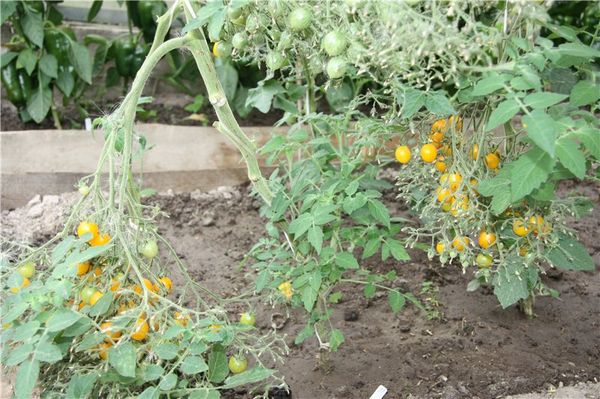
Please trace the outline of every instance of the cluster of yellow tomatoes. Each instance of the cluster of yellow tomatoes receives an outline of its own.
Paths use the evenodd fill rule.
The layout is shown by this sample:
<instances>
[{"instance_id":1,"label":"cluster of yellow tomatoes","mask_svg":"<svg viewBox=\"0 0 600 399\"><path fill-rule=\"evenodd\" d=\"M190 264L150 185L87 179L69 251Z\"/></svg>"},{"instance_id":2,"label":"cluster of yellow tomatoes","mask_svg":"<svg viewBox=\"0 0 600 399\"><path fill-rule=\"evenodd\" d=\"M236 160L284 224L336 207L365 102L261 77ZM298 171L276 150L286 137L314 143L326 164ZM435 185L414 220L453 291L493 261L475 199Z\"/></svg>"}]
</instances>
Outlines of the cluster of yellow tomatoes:
<instances>
[{"instance_id":1,"label":"cluster of yellow tomatoes","mask_svg":"<svg viewBox=\"0 0 600 399\"><path fill-rule=\"evenodd\" d=\"M154 282L147 278L142 278L142 284L126 284L128 279L122 271L112 278L108 289L114 294L114 298L120 302L113 317L122 315L138 306L143 297L144 287L150 294L148 302L151 306L157 303L161 295L169 295L173 287L173 281L167 276L160 277ZM146 341L151 330L155 332L160 330L160 317L158 313L148 317L143 311L128 332L129 338L135 341ZM108 350L122 338L123 330L117 327L110 318L100 324L100 329L106 336L103 342L96 349L99 357L104 360L108 359ZM88 241L89 246L104 245L111 241L108 234L101 235L97 224L85 220L77 227L77 233L80 237L88 233L93 235ZM78 277L85 278L88 283L92 283L103 274L101 266L104 260L98 258L92 267L91 261L76 265ZM104 296L103 290L87 285L79 292L81 301L77 306L73 300L72 305L79 310L88 305L93 306ZM247 368L247 359L239 355L234 355L229 358L229 367L232 373L240 373ZM150 260L158 255L158 247L156 241L150 240L140 248L140 253ZM171 315L174 323L183 327L187 327L191 319L189 315L183 312L176 311ZM246 326L255 326L255 319L253 314L247 312L240 315L239 323ZM209 325L209 330L214 333L218 333L223 329L220 324Z\"/></svg>"},{"instance_id":2,"label":"cluster of yellow tomatoes","mask_svg":"<svg viewBox=\"0 0 600 399\"><path fill-rule=\"evenodd\" d=\"M452 116L447 119L439 119L433 123L426 143L422 145L418 151L422 161L427 164L433 164L437 173L441 173L435 193L441 209L455 217L460 216L462 211L467 211L478 195L476 190L477 180L473 178L468 179L468 184L460 173L455 172L451 173L446 172L452 165L453 150L449 132L460 132L463 124L460 116ZM527 220L516 218L513 222L513 232L520 237L526 237L531 231L536 234L549 232L550 225L544 221L542 216L536 215ZM477 243L482 250L476 257L476 263L483 268L491 267L493 260L492 256L487 253L496 243L497 237L493 231L488 229L478 232ZM483 162L487 169L493 172L499 169L501 161L500 155L494 150L484 155ZM468 236L456 235L449 245L459 254L471 245L471 240ZM404 144L396 148L395 157L398 162L405 165L411 161L412 155L411 149ZM479 144L474 144L469 151L468 157L476 162L480 158ZM448 249L443 242L438 242L435 248L437 253L441 255ZM526 248L522 247L519 252L523 256L527 253Z\"/></svg>"},{"instance_id":3,"label":"cluster of yellow tomatoes","mask_svg":"<svg viewBox=\"0 0 600 399\"><path fill-rule=\"evenodd\" d=\"M292 298L294 290L293 289L292 284L288 281L281 283L278 287L278 289L283 296L288 300Z\"/></svg>"}]
</instances>

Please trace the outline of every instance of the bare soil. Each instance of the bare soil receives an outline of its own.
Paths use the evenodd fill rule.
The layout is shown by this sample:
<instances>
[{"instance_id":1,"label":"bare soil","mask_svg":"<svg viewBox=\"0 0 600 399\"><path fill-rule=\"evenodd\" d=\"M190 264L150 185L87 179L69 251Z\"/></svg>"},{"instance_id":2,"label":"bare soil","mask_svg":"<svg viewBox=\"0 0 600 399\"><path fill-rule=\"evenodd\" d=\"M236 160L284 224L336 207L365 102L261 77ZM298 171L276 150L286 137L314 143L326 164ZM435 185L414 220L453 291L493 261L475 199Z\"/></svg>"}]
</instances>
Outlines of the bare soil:
<instances>
[{"instance_id":1,"label":"bare soil","mask_svg":"<svg viewBox=\"0 0 600 399\"><path fill-rule=\"evenodd\" d=\"M353 286L343 286L343 299L337 308L332 322L344 331L346 342L330 359L331 368L326 372L316 368L318 351L314 338L298 346L293 344L294 335L303 327L302 313L258 304L256 309L258 328L271 329L272 315L283 314L284 324L281 332L287 335L291 353L285 365L279 367L296 399L347 398L368 398L380 384L390 390L384 398L494 398L539 391L551 392L555 387L600 380L600 274L598 269L594 272L554 272L545 277L547 285L561 292L560 299L538 298L535 309L536 317L529 321L514 307L502 311L490 289L469 293L465 289L470 277L454 266L443 267L435 260L429 260L422 252L412 251L411 262L379 261L376 256L366 262L365 268L382 272L397 270L397 284L414 293L419 293L423 280L432 281L439 289L441 320L427 320L426 315L410 306L395 316L390 310L385 296L365 301L361 290ZM192 276L223 296L246 290L253 282L252 273L247 269L239 270L239 263L250 248L263 233L263 222L258 213L260 201L248 197L248 187L223 187L210 193L161 194L150 199L171 216L160 220L159 229L173 244L179 254L191 268ZM77 195L35 199L28 207L2 213L3 237L39 242L48 238L59 228L63 210ZM570 186L586 193L594 200L595 210L586 218L573 224L599 267L600 263L600 244L597 239L600 226L600 188L596 186ZM411 216L388 192L386 198L393 215ZM577 397L598 397L598 384L584 385L587 391L575 390Z\"/></svg>"}]
</instances>

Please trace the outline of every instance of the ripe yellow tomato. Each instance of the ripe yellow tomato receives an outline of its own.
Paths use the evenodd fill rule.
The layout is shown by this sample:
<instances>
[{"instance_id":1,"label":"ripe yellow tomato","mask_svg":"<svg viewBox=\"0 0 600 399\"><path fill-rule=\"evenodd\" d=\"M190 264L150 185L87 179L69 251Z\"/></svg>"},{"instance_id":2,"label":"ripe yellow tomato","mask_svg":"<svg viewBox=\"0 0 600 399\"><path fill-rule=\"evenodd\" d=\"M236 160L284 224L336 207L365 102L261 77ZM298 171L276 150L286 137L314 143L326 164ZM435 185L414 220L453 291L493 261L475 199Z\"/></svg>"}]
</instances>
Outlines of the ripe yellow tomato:
<instances>
[{"instance_id":1,"label":"ripe yellow tomato","mask_svg":"<svg viewBox=\"0 0 600 399\"><path fill-rule=\"evenodd\" d=\"M179 325L184 327L187 326L190 319L189 316L185 315L178 311L177 310L174 314L175 323Z\"/></svg>"},{"instance_id":2,"label":"ripe yellow tomato","mask_svg":"<svg viewBox=\"0 0 600 399\"><path fill-rule=\"evenodd\" d=\"M283 296L287 298L288 300L292 298L293 294L293 288L290 282L282 282L278 287L279 291L281 292Z\"/></svg>"},{"instance_id":3,"label":"ripe yellow tomato","mask_svg":"<svg viewBox=\"0 0 600 399\"><path fill-rule=\"evenodd\" d=\"M112 343L108 342L103 342L105 343L101 343L98 347L99 349L98 354L101 359L106 361L107 359L108 361L108 351L111 346L112 348Z\"/></svg>"},{"instance_id":4,"label":"ripe yellow tomato","mask_svg":"<svg viewBox=\"0 0 600 399\"><path fill-rule=\"evenodd\" d=\"M449 186L452 191L456 191L460 186L462 181L462 176L458 173L452 173L447 178Z\"/></svg>"},{"instance_id":5,"label":"ripe yellow tomato","mask_svg":"<svg viewBox=\"0 0 600 399\"><path fill-rule=\"evenodd\" d=\"M122 333L120 331L116 331L114 330L112 322L108 321L110 322L105 322L100 325L100 330L108 336L105 339L106 342L116 341L121 337Z\"/></svg>"},{"instance_id":6,"label":"ripe yellow tomato","mask_svg":"<svg viewBox=\"0 0 600 399\"><path fill-rule=\"evenodd\" d=\"M140 296L142 295L142 289L140 285L136 284L129 288L135 293Z\"/></svg>"},{"instance_id":7,"label":"ripe yellow tomato","mask_svg":"<svg viewBox=\"0 0 600 399\"><path fill-rule=\"evenodd\" d=\"M102 270L98 267L96 267L93 272L96 277L98 277L102 274Z\"/></svg>"},{"instance_id":8,"label":"ripe yellow tomato","mask_svg":"<svg viewBox=\"0 0 600 399\"><path fill-rule=\"evenodd\" d=\"M478 144L474 144L472 148L470 153L470 157L472 160L476 160L478 158L479 152L479 146Z\"/></svg>"},{"instance_id":9,"label":"ripe yellow tomato","mask_svg":"<svg viewBox=\"0 0 600 399\"><path fill-rule=\"evenodd\" d=\"M153 283L148 279L147 278L143 278L143 283L146 288L150 291L153 292L155 291L155 287Z\"/></svg>"},{"instance_id":10,"label":"ripe yellow tomato","mask_svg":"<svg viewBox=\"0 0 600 399\"><path fill-rule=\"evenodd\" d=\"M445 244L441 242L438 242L436 245L436 252L441 255L445 250Z\"/></svg>"},{"instance_id":11,"label":"ripe yellow tomato","mask_svg":"<svg viewBox=\"0 0 600 399\"><path fill-rule=\"evenodd\" d=\"M424 162L431 163L435 161L437 157L437 148L432 144L426 144L421 147L420 153L421 157Z\"/></svg>"},{"instance_id":12,"label":"ripe yellow tomato","mask_svg":"<svg viewBox=\"0 0 600 399\"><path fill-rule=\"evenodd\" d=\"M470 239L468 237L464 236L458 236L456 237L455 237L452 243L453 248L457 250L458 252L462 252L470 243Z\"/></svg>"},{"instance_id":13,"label":"ripe yellow tomato","mask_svg":"<svg viewBox=\"0 0 600 399\"><path fill-rule=\"evenodd\" d=\"M24 276L23 281L20 287L12 287L11 286L10 291L15 294L19 292L22 288L25 288L29 286L30 284L30 280Z\"/></svg>"},{"instance_id":14,"label":"ripe yellow tomato","mask_svg":"<svg viewBox=\"0 0 600 399\"><path fill-rule=\"evenodd\" d=\"M530 232L530 228L522 221L524 220L517 219L513 221L513 225L512 227L513 231L517 236L522 237L526 236Z\"/></svg>"},{"instance_id":15,"label":"ripe yellow tomato","mask_svg":"<svg viewBox=\"0 0 600 399\"><path fill-rule=\"evenodd\" d=\"M395 152L395 156L396 160L402 164L406 164L410 161L411 157L411 152L409 147L407 146L400 146L396 148Z\"/></svg>"},{"instance_id":16,"label":"ripe yellow tomato","mask_svg":"<svg viewBox=\"0 0 600 399\"><path fill-rule=\"evenodd\" d=\"M437 120L432 124L431 131L434 132L440 132L444 133L447 129L447 120L445 119L441 119Z\"/></svg>"},{"instance_id":17,"label":"ripe yellow tomato","mask_svg":"<svg viewBox=\"0 0 600 399\"><path fill-rule=\"evenodd\" d=\"M478 239L478 243L480 247L486 249L493 245L496 240L496 236L493 232L489 232L484 230L480 232Z\"/></svg>"},{"instance_id":18,"label":"ripe yellow tomato","mask_svg":"<svg viewBox=\"0 0 600 399\"><path fill-rule=\"evenodd\" d=\"M528 227L535 233L533 234L538 234L539 231L543 230L544 225L544 221L543 217L539 215L534 215L536 216L531 216L528 221Z\"/></svg>"},{"instance_id":19,"label":"ripe yellow tomato","mask_svg":"<svg viewBox=\"0 0 600 399\"><path fill-rule=\"evenodd\" d=\"M147 336L149 331L149 326L145 318L139 317L141 318L138 318L135 324L131 337L133 340L140 341L144 340Z\"/></svg>"},{"instance_id":20,"label":"ripe yellow tomato","mask_svg":"<svg viewBox=\"0 0 600 399\"><path fill-rule=\"evenodd\" d=\"M107 233L103 234L100 234L96 236L89 241L90 246L100 246L105 245L109 243L111 239L110 235Z\"/></svg>"},{"instance_id":21,"label":"ripe yellow tomato","mask_svg":"<svg viewBox=\"0 0 600 399\"><path fill-rule=\"evenodd\" d=\"M500 157L495 153L488 153L485 157L485 163L488 168L493 169L493 170L498 169L500 162Z\"/></svg>"},{"instance_id":22,"label":"ripe yellow tomato","mask_svg":"<svg viewBox=\"0 0 600 399\"><path fill-rule=\"evenodd\" d=\"M435 144L441 144L444 138L444 133L440 131L435 131L430 134L429 139Z\"/></svg>"},{"instance_id":23,"label":"ripe yellow tomato","mask_svg":"<svg viewBox=\"0 0 600 399\"><path fill-rule=\"evenodd\" d=\"M435 169L442 173L446 171L447 167L446 162L445 164L444 159L442 156L440 160L438 157L438 161L436 161L435 165Z\"/></svg>"},{"instance_id":24,"label":"ripe yellow tomato","mask_svg":"<svg viewBox=\"0 0 600 399\"><path fill-rule=\"evenodd\" d=\"M76 265L77 269L77 272L76 272L78 276L82 276L86 274L89 271L90 267L90 263L88 262L83 262L85 263L80 263Z\"/></svg>"},{"instance_id":25,"label":"ripe yellow tomato","mask_svg":"<svg viewBox=\"0 0 600 399\"><path fill-rule=\"evenodd\" d=\"M103 297L103 294L101 292L97 291L95 291L91 296L89 300L89 304L93 306L94 305Z\"/></svg>"},{"instance_id":26,"label":"ripe yellow tomato","mask_svg":"<svg viewBox=\"0 0 600 399\"><path fill-rule=\"evenodd\" d=\"M113 292L115 292L120 288L121 284L119 280L114 278L111 281L110 291Z\"/></svg>"},{"instance_id":27,"label":"ripe yellow tomato","mask_svg":"<svg viewBox=\"0 0 600 399\"><path fill-rule=\"evenodd\" d=\"M172 284L172 280L168 277L165 276L165 277L160 278L159 280L169 293L170 291L171 293L173 282Z\"/></svg>"},{"instance_id":28,"label":"ripe yellow tomato","mask_svg":"<svg viewBox=\"0 0 600 399\"><path fill-rule=\"evenodd\" d=\"M439 180L440 184L440 185L445 186L447 181L448 181L449 175L448 173L443 173L445 174L441 175Z\"/></svg>"},{"instance_id":29,"label":"ripe yellow tomato","mask_svg":"<svg viewBox=\"0 0 600 399\"><path fill-rule=\"evenodd\" d=\"M451 197L452 193L448 188L443 188L439 187L437 190L437 198L438 202L443 202L447 200Z\"/></svg>"},{"instance_id":30,"label":"ripe yellow tomato","mask_svg":"<svg viewBox=\"0 0 600 399\"><path fill-rule=\"evenodd\" d=\"M87 221L83 221L78 225L77 229L77 233L78 237L82 237L84 235L88 233L92 233L92 238L87 242L90 242L95 238L97 237L99 233L99 229L97 224Z\"/></svg>"}]
</instances>

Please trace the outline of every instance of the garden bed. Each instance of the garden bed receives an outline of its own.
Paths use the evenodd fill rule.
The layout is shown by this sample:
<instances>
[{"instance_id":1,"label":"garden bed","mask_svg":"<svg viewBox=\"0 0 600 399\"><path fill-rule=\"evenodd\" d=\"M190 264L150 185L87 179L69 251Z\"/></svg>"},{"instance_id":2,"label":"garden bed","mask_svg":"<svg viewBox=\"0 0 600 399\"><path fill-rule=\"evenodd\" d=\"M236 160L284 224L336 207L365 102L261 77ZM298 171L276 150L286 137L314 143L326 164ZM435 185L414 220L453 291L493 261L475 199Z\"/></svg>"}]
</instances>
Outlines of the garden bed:
<instances>
[{"instance_id":1,"label":"garden bed","mask_svg":"<svg viewBox=\"0 0 600 399\"><path fill-rule=\"evenodd\" d=\"M424 281L432 281L439 289L441 320L428 321L425 314L410 306L395 316L390 310L385 296L365 301L361 291L352 286L343 287L343 298L333 320L343 331L347 341L338 352L331 355L331 367L327 372L316 368L317 346L313 339L299 346L293 345L293 337L303 327L301 314L262 304L257 305L257 326L262 329L271 329L273 315L283 326L281 333L287 334L291 352L286 364L278 367L293 391L293 398L367 398L381 383L390 390L385 399L404 397L445 398L490 398L542 390L583 381L596 381L600 376L600 273L554 271L545 277L545 282L562 293L561 299L539 298L535 306L536 318L528 321L513 307L502 311L491 291L465 292L470 276L455 266L442 267L436 259L430 261L421 251L411 251L412 261L403 264L390 260L382 263L376 255L363 263L365 268L384 273L395 269L399 277L395 283L407 290L418 294ZM232 295L252 285L253 278L237 265L264 231L264 223L257 212L261 201L250 198L248 186L218 188L208 193L198 191L180 194L166 193L148 199L170 215L159 220L160 233L170 240L183 260L188 264L193 277L222 295ZM3 237L41 244L57 231L77 193L46 197L36 199L26 207L2 213ZM600 246L596 238L600 223L600 186L578 186L594 200L595 210L586 218L573 224L596 264L600 264ZM394 198L394 192L387 192L385 199L393 215L412 216Z\"/></svg>"}]
</instances>

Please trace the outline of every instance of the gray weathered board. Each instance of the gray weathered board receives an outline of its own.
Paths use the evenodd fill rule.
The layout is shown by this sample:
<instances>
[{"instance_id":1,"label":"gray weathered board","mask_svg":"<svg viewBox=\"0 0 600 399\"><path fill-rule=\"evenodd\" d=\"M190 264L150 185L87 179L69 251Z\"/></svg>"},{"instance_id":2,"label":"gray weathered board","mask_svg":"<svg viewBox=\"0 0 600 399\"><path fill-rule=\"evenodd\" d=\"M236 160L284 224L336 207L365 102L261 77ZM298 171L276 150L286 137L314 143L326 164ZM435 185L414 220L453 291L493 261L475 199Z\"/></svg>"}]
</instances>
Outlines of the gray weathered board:
<instances>
[{"instance_id":1,"label":"gray weathered board","mask_svg":"<svg viewBox=\"0 0 600 399\"><path fill-rule=\"evenodd\" d=\"M73 191L80 178L92 173L95 169L104 140L101 132L92 133L82 130L33 130L33 131L0 132L0 163L1 209L10 209L25 205L35 194L56 194ZM194 127L152 124L140 124L135 127L138 133L145 136L152 149L146 152L143 159L144 185L160 191L171 189L175 191L209 190L219 186L239 184L247 181L245 165L237 151L222 134L211 127ZM273 131L273 127L251 127L242 129L260 145L265 142ZM139 161L134 169L139 172Z\"/></svg>"}]
</instances>

